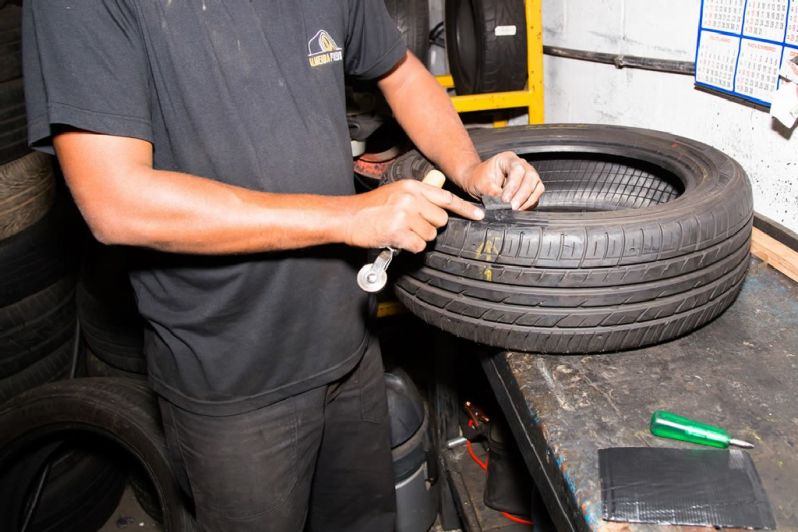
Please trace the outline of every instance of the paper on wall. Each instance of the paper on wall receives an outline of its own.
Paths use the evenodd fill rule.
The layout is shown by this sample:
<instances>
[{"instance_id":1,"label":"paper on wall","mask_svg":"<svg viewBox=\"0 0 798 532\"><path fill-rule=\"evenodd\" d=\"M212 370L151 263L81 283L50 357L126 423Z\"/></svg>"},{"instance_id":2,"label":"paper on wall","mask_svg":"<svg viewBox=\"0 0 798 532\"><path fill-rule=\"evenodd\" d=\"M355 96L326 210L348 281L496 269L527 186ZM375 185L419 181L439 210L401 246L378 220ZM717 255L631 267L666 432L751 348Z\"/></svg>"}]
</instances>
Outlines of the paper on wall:
<instances>
[{"instance_id":1,"label":"paper on wall","mask_svg":"<svg viewBox=\"0 0 798 532\"><path fill-rule=\"evenodd\" d=\"M773 95L771 105L770 114L780 122L787 128L792 128L798 120L798 50L785 49L785 55L779 75L782 79L778 89Z\"/></svg>"}]
</instances>

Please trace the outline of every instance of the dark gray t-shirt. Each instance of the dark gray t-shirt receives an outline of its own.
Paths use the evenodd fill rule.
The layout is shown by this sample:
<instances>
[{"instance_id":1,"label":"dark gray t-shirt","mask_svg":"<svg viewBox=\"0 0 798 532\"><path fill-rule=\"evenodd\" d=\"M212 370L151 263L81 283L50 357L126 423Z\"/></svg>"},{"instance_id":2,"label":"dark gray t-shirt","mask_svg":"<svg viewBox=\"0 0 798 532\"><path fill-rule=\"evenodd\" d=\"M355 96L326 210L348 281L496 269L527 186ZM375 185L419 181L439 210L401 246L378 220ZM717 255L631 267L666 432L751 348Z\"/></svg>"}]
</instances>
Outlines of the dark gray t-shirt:
<instances>
[{"instance_id":1,"label":"dark gray t-shirt","mask_svg":"<svg viewBox=\"0 0 798 532\"><path fill-rule=\"evenodd\" d=\"M100 133L144 139L154 144L154 168L184 172L251 189L279 193L354 194L352 163L345 107L345 75L367 80L387 73L404 55L406 49L380 0L28 0L24 3L23 48L30 142L41 150L51 148L51 126L61 124ZM239 256L189 256L141 250L131 275L141 313L150 325L145 343L152 385L156 391L185 409L225 416L263 406L338 378L352 368L365 349L367 300L356 284L356 274L366 255L343 246L322 246L302 250Z\"/></svg>"}]
</instances>

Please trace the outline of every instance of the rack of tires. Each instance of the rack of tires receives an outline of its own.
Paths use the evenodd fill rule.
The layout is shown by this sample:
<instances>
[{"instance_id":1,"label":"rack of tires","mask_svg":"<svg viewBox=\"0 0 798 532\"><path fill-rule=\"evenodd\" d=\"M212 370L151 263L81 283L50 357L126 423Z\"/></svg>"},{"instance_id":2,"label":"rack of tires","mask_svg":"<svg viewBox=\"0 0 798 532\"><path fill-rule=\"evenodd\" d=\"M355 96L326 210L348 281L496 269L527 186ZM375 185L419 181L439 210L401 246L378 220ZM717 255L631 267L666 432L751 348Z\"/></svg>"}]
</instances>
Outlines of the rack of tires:
<instances>
[{"instance_id":1,"label":"rack of tires","mask_svg":"<svg viewBox=\"0 0 798 532\"><path fill-rule=\"evenodd\" d=\"M190 514L166 459L155 396L142 381L147 369L141 352L141 324L131 314L132 297L124 290L122 269L107 267L117 251L92 245L87 249L88 233L60 178L54 157L28 148L21 52L21 7L1 2L0 7L0 501L0 530L36 532L83 532L99 529L115 511L128 480L144 501L141 505L159 516L168 504L168 530L189 530ZM108 375L116 378L86 378Z\"/></svg>"},{"instance_id":2,"label":"rack of tires","mask_svg":"<svg viewBox=\"0 0 798 532\"><path fill-rule=\"evenodd\" d=\"M543 60L541 0L446 0L444 14L447 56L450 75L437 77L442 85L455 91L452 102L458 112L484 111L526 107L530 124L543 122Z\"/></svg>"}]
</instances>

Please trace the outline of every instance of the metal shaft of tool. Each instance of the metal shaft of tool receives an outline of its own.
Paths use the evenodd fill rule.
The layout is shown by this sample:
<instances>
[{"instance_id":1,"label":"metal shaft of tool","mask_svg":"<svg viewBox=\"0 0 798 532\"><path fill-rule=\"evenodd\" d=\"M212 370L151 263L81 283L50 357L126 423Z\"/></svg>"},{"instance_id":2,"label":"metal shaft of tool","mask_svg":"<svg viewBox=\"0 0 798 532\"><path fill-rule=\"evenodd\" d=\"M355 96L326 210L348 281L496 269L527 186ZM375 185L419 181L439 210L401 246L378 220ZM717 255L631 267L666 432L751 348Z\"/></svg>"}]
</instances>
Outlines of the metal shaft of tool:
<instances>
[{"instance_id":1,"label":"metal shaft of tool","mask_svg":"<svg viewBox=\"0 0 798 532\"><path fill-rule=\"evenodd\" d=\"M374 284L379 279L381 272L386 272L394 256L401 251L393 247L389 247L382 250L377 257L372 265L371 270L367 275L367 281Z\"/></svg>"},{"instance_id":2,"label":"metal shaft of tool","mask_svg":"<svg viewBox=\"0 0 798 532\"><path fill-rule=\"evenodd\" d=\"M751 449L755 447L754 445L748 442L736 439L730 439L729 444L730 445L742 448Z\"/></svg>"}]
</instances>

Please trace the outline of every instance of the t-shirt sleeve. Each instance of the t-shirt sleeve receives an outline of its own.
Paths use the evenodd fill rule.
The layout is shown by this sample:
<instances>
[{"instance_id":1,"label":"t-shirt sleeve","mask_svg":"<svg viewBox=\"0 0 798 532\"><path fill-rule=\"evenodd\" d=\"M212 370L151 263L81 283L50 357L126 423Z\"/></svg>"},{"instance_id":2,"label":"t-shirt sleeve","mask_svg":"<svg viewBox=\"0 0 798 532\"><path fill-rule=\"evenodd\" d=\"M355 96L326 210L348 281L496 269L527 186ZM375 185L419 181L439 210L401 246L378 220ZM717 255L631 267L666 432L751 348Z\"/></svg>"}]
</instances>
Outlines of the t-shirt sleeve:
<instances>
[{"instance_id":1,"label":"t-shirt sleeve","mask_svg":"<svg viewBox=\"0 0 798 532\"><path fill-rule=\"evenodd\" d=\"M25 92L28 121L28 140L32 147L52 151L52 126L57 124L105 134L138 138L151 141L152 134L149 99L149 68L141 31L131 2L120 0L25 0L23 7L23 60Z\"/></svg>"},{"instance_id":2,"label":"t-shirt sleeve","mask_svg":"<svg viewBox=\"0 0 798 532\"><path fill-rule=\"evenodd\" d=\"M383 0L349 0L349 28L344 59L347 74L355 78L363 80L375 79L387 73L405 56L407 49L394 23L389 16Z\"/></svg>"}]
</instances>

